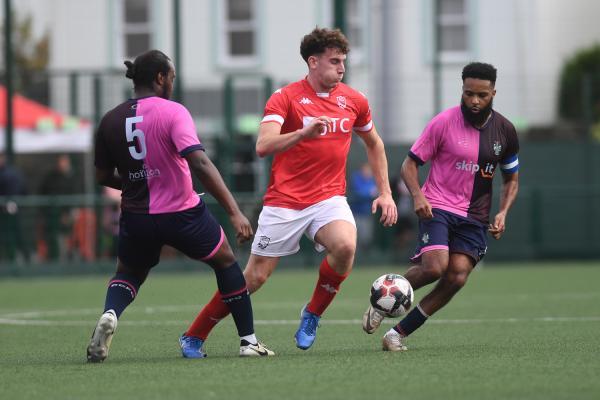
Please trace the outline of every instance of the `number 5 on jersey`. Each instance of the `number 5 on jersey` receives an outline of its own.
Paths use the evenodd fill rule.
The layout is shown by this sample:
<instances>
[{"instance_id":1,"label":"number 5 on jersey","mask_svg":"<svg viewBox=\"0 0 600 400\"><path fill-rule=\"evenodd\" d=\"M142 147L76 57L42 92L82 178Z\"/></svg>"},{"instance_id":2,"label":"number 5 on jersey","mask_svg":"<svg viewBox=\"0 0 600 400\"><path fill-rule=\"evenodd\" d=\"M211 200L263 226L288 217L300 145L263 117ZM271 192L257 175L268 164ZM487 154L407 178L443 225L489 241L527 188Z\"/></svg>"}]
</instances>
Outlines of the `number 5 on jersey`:
<instances>
[{"instance_id":1,"label":"number 5 on jersey","mask_svg":"<svg viewBox=\"0 0 600 400\"><path fill-rule=\"evenodd\" d=\"M145 136L143 131L139 129L133 129L133 124L138 123L143 121L143 116L132 117L126 118L126 136L127 142L133 144L128 147L130 155L137 160L141 160L145 158L147 153L146 149ZM135 138L138 138L137 142L140 150L136 148Z\"/></svg>"}]
</instances>

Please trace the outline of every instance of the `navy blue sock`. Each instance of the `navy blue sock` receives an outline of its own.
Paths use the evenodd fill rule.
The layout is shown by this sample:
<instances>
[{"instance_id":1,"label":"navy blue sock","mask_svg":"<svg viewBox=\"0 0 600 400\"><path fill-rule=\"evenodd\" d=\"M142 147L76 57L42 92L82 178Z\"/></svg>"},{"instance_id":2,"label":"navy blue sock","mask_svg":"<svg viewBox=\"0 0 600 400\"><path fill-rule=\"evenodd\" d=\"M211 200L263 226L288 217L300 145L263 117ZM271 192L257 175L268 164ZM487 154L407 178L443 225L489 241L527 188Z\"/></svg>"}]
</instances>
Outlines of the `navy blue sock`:
<instances>
[{"instance_id":1,"label":"navy blue sock","mask_svg":"<svg viewBox=\"0 0 600 400\"><path fill-rule=\"evenodd\" d=\"M237 328L240 337L250 335L254 333L252 307L249 294L247 288L245 279L237 262L224 269L215 269L215 273L218 287L222 300L229 308Z\"/></svg>"},{"instance_id":2,"label":"navy blue sock","mask_svg":"<svg viewBox=\"0 0 600 400\"><path fill-rule=\"evenodd\" d=\"M419 305L415 307L393 328L400 334L405 337L409 335L416 330L426 322L428 316L423 313Z\"/></svg>"},{"instance_id":3,"label":"navy blue sock","mask_svg":"<svg viewBox=\"0 0 600 400\"><path fill-rule=\"evenodd\" d=\"M109 282L106 295L104 313L110 309L114 310L117 317L118 318L129 304L134 300L141 285L139 279L132 275L123 273L116 273L114 277Z\"/></svg>"}]
</instances>

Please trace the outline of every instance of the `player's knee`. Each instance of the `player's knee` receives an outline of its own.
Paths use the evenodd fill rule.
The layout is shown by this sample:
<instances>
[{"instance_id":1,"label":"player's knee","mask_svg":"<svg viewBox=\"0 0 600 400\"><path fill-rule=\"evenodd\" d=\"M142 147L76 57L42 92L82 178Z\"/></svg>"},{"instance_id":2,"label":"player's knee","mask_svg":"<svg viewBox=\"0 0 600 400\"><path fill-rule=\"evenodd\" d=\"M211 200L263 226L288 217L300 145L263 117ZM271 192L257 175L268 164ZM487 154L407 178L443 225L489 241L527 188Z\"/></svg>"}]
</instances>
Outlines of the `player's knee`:
<instances>
[{"instance_id":1,"label":"player's knee","mask_svg":"<svg viewBox=\"0 0 600 400\"><path fill-rule=\"evenodd\" d=\"M436 261L432 262L427 262L422 265L422 272L425 276L429 282L432 282L439 279L443 274L447 268L447 265L444 265L442 262Z\"/></svg>"},{"instance_id":2,"label":"player's knee","mask_svg":"<svg viewBox=\"0 0 600 400\"><path fill-rule=\"evenodd\" d=\"M330 252L334 258L341 260L350 260L354 257L356 250L356 243L351 241L342 241L335 244L331 250L330 248Z\"/></svg>"},{"instance_id":3,"label":"player's knee","mask_svg":"<svg viewBox=\"0 0 600 400\"><path fill-rule=\"evenodd\" d=\"M460 290L463 286L464 287L467 281L468 277L468 273L464 272L457 272L459 273L455 273L449 274L446 278L446 280L449 286L453 288L456 291Z\"/></svg>"}]
</instances>

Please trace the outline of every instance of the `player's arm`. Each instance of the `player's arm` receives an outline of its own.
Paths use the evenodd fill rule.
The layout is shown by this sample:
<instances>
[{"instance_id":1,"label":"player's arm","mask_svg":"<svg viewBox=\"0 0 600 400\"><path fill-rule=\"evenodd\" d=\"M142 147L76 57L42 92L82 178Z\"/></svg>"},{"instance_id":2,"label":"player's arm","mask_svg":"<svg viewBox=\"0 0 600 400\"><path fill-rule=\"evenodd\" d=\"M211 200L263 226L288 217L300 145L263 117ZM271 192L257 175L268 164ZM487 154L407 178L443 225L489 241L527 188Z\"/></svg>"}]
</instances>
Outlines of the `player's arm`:
<instances>
[{"instance_id":1,"label":"player's arm","mask_svg":"<svg viewBox=\"0 0 600 400\"><path fill-rule=\"evenodd\" d=\"M198 178L205 189L215 198L228 214L235 230L238 241L243 242L251 238L253 231L250 223L247 218L243 215L238 205L233 196L225 184L219 172L203 150L197 150L186 153L185 157L191 169Z\"/></svg>"},{"instance_id":2,"label":"player's arm","mask_svg":"<svg viewBox=\"0 0 600 400\"><path fill-rule=\"evenodd\" d=\"M511 174L502 173L503 180L499 211L496 215L493 222L489 227L489 231L495 239L500 239L500 238L505 230L505 222L508 211L514 202L518 192L518 181L519 179L518 172L515 172Z\"/></svg>"},{"instance_id":3,"label":"player's arm","mask_svg":"<svg viewBox=\"0 0 600 400\"><path fill-rule=\"evenodd\" d=\"M264 122L260 124L256 147L256 153L261 158L269 155L285 151L305 139L315 137L321 133L331 123L331 119L325 116L312 119L308 125L296 131L281 135L281 125L276 122Z\"/></svg>"},{"instance_id":4,"label":"player's arm","mask_svg":"<svg viewBox=\"0 0 600 400\"><path fill-rule=\"evenodd\" d=\"M414 209L415 212L419 218L429 219L433 217L432 208L430 204L425 197L421 189L418 176L418 165L416 161L408 155L404 161L401 168L401 176L413 199Z\"/></svg>"},{"instance_id":5,"label":"player's arm","mask_svg":"<svg viewBox=\"0 0 600 400\"><path fill-rule=\"evenodd\" d=\"M118 190L122 190L122 179L121 177L114 168L111 170L107 169L103 169L96 167L96 180L100 185L113 188Z\"/></svg>"},{"instance_id":6,"label":"player's arm","mask_svg":"<svg viewBox=\"0 0 600 400\"><path fill-rule=\"evenodd\" d=\"M379 195L372 203L372 213L376 212L379 206L382 211L380 222L385 226L390 226L396 223L397 219L397 209L396 204L392 197L391 189L389 183L387 158L385 152L385 146L374 125L371 130L367 132L356 131L358 135L365 143L368 160L378 189Z\"/></svg>"}]
</instances>

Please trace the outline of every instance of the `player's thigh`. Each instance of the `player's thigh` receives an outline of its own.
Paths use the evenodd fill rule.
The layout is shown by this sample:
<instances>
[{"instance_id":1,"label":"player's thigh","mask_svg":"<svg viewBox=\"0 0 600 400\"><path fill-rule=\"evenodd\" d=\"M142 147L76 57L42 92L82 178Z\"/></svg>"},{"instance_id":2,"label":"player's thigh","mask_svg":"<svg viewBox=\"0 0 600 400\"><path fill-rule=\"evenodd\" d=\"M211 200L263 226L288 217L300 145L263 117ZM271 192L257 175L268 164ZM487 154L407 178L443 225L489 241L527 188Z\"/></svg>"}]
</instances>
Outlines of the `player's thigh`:
<instances>
[{"instance_id":1,"label":"player's thigh","mask_svg":"<svg viewBox=\"0 0 600 400\"><path fill-rule=\"evenodd\" d=\"M183 211L160 216L158 224L165 242L182 252L190 258L206 262L214 268L223 268L232 264L236 260L222 228L203 202L196 207Z\"/></svg>"},{"instance_id":2,"label":"player's thigh","mask_svg":"<svg viewBox=\"0 0 600 400\"><path fill-rule=\"evenodd\" d=\"M487 227L479 222L463 219L453 227L449 243L449 250L451 254L462 254L470 257L475 265L485 256L487 249Z\"/></svg>"},{"instance_id":3,"label":"player's thigh","mask_svg":"<svg viewBox=\"0 0 600 400\"><path fill-rule=\"evenodd\" d=\"M258 225L251 248L251 253L255 255L267 257L279 257L293 254L298 252L300 240L307 228L310 222L310 218L305 210L295 210L277 207L264 206L259 216Z\"/></svg>"},{"instance_id":4,"label":"player's thigh","mask_svg":"<svg viewBox=\"0 0 600 400\"><path fill-rule=\"evenodd\" d=\"M418 241L414 256L411 257L411 261L417 263L421 263L421 259L426 253L439 250L443 250L447 252L449 249L449 227L448 214L437 209L433 209L433 218L427 219L419 219L419 231L417 237Z\"/></svg>"},{"instance_id":5,"label":"player's thigh","mask_svg":"<svg viewBox=\"0 0 600 400\"><path fill-rule=\"evenodd\" d=\"M120 219L118 247L118 259L119 261L118 270L129 273L145 271L145 273L159 262L160 254L163 244L154 220L154 216L146 214L139 214L123 212Z\"/></svg>"},{"instance_id":6,"label":"player's thigh","mask_svg":"<svg viewBox=\"0 0 600 400\"><path fill-rule=\"evenodd\" d=\"M315 247L319 252L326 248L330 253L340 251L344 252L351 251L353 256L356 248L356 239L357 235L356 224L354 217L345 196L335 196L311 207L311 222L307 230L306 235L316 243Z\"/></svg>"}]
</instances>

